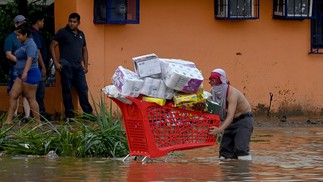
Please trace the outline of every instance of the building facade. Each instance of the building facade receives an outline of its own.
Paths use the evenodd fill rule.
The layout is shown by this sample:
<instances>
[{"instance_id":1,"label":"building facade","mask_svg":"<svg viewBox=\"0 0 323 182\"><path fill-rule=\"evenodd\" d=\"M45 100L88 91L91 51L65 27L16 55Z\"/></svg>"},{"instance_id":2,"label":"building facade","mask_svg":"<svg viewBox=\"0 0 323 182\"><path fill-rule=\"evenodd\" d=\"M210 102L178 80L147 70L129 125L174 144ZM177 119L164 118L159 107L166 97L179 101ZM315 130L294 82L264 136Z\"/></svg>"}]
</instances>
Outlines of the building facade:
<instances>
[{"instance_id":1,"label":"building facade","mask_svg":"<svg viewBox=\"0 0 323 182\"><path fill-rule=\"evenodd\" d=\"M272 0L261 0L251 10L258 15L252 18L245 17L241 19L229 18L215 18L217 0L139 0L133 2L141 4L139 9L134 10L139 17L139 22L133 23L110 24L94 22L96 0L55 0L55 29L57 30L67 24L69 13L78 12L81 16L81 22L80 29L85 32L89 54L89 72L87 76L90 93L96 101L100 98L101 90L104 86L111 84L111 78L116 68L120 65L129 69L134 70L131 58L142 55L153 53L163 58L178 58L195 62L196 66L201 70L204 77L204 89L209 91L208 77L211 71L216 68L223 68L227 73L227 77L231 84L242 91L248 99L256 113L262 114L275 113L287 115L295 114L310 115L318 115L323 114L323 78L322 74L323 64L323 55L313 48L313 24L311 19L273 18L275 6ZM61 112L63 108L60 85L58 81L57 87L47 89L45 102L49 113ZM6 110L8 105L5 87L0 87L1 98L0 110ZM120 11L124 11L124 7L120 7ZM78 103L75 95L74 102Z\"/></svg>"}]
</instances>

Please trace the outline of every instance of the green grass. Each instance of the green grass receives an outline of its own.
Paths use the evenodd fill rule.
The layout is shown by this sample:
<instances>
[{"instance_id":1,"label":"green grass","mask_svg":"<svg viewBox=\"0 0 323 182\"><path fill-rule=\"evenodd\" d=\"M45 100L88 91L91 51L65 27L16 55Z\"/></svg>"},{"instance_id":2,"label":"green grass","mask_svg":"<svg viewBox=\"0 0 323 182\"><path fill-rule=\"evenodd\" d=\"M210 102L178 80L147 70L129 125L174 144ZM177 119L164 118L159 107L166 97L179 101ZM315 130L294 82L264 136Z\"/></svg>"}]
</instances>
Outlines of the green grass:
<instances>
[{"instance_id":1,"label":"green grass","mask_svg":"<svg viewBox=\"0 0 323 182\"><path fill-rule=\"evenodd\" d=\"M107 108L106 100L101 97L99 103L94 103L94 115L83 114L75 118L73 122L67 124L62 121L58 124L52 123L47 121L39 124L32 121L26 124L18 123L9 127L1 127L0 134L0 152L9 155L45 155L52 150L56 152L59 156L82 157L123 157L129 153L127 141L125 132L122 126L122 121L121 112L113 113L112 100Z\"/></svg>"}]
</instances>

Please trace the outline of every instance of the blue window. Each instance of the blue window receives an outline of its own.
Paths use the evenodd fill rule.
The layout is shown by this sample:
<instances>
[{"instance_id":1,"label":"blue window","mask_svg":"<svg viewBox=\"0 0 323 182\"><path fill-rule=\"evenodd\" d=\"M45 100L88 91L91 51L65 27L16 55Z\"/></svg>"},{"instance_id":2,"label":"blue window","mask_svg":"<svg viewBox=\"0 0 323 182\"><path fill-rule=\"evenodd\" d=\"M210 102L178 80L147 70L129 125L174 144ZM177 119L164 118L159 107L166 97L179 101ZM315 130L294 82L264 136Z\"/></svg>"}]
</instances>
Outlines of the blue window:
<instances>
[{"instance_id":1,"label":"blue window","mask_svg":"<svg viewBox=\"0 0 323 182\"><path fill-rule=\"evenodd\" d=\"M218 19L258 19L259 17L259 0L215 0L214 4L215 6L215 18Z\"/></svg>"},{"instance_id":2,"label":"blue window","mask_svg":"<svg viewBox=\"0 0 323 182\"><path fill-rule=\"evenodd\" d=\"M94 0L94 23L99 24L139 24L139 0Z\"/></svg>"},{"instance_id":3,"label":"blue window","mask_svg":"<svg viewBox=\"0 0 323 182\"><path fill-rule=\"evenodd\" d=\"M322 54L323 52L323 1L314 1L313 6L313 15L311 21L311 48L310 53L317 54Z\"/></svg>"},{"instance_id":4,"label":"blue window","mask_svg":"<svg viewBox=\"0 0 323 182\"><path fill-rule=\"evenodd\" d=\"M311 18L312 14L313 0L274 0L273 3L273 18L290 19L302 19Z\"/></svg>"}]
</instances>

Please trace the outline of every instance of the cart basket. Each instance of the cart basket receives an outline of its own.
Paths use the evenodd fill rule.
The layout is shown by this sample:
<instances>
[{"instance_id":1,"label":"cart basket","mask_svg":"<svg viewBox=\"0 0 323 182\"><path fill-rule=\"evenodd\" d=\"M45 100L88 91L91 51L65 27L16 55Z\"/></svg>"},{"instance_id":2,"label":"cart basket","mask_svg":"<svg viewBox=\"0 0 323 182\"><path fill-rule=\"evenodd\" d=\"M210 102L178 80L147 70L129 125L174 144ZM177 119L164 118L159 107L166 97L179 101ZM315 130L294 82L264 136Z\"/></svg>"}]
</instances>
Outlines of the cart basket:
<instances>
[{"instance_id":1,"label":"cart basket","mask_svg":"<svg viewBox=\"0 0 323 182\"><path fill-rule=\"evenodd\" d=\"M163 106L131 97L125 97L133 103L131 104L127 104L115 98L109 97L111 99L118 105L121 110L125 127L130 152L130 156L145 156L151 158L155 158L165 156L172 151L190 149L201 147L216 145L216 136L209 135L208 132L210 127L214 126L218 127L220 123L220 120L218 115L183 109L167 105Z\"/></svg>"}]
</instances>

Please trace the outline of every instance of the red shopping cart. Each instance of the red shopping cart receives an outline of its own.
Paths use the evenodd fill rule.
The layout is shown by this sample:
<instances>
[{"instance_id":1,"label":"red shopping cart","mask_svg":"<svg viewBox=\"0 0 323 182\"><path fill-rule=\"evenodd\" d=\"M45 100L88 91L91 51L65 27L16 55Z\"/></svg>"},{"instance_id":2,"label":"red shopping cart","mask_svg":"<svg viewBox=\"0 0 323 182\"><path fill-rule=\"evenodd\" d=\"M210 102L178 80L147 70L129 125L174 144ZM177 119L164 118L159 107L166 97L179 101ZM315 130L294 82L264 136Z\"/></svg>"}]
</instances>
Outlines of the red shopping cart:
<instances>
[{"instance_id":1,"label":"red shopping cart","mask_svg":"<svg viewBox=\"0 0 323 182\"><path fill-rule=\"evenodd\" d=\"M219 126L220 122L218 115L183 109L165 105L163 106L131 97L127 97L133 104L127 104L115 98L110 98L120 107L123 117L130 153L126 158L130 156L143 156L151 158L156 158L166 156L169 152L177 150L182 150L215 145L216 143L216 137L208 134L208 131L211 126Z\"/></svg>"}]
</instances>

